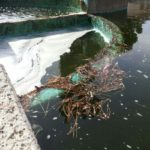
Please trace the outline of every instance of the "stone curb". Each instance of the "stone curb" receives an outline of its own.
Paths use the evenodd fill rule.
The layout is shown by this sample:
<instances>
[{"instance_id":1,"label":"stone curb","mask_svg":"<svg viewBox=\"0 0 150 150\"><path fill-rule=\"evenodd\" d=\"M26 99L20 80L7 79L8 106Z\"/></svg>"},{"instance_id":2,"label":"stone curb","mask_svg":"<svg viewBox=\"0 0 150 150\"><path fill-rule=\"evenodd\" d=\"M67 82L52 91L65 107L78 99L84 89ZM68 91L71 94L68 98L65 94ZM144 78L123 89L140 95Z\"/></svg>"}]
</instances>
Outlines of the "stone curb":
<instances>
[{"instance_id":1,"label":"stone curb","mask_svg":"<svg viewBox=\"0 0 150 150\"><path fill-rule=\"evenodd\" d=\"M1 64L0 67L0 150L40 150L40 148L37 142L37 141L36 137L35 137L30 124L23 109L14 89L3 66Z\"/></svg>"}]
</instances>

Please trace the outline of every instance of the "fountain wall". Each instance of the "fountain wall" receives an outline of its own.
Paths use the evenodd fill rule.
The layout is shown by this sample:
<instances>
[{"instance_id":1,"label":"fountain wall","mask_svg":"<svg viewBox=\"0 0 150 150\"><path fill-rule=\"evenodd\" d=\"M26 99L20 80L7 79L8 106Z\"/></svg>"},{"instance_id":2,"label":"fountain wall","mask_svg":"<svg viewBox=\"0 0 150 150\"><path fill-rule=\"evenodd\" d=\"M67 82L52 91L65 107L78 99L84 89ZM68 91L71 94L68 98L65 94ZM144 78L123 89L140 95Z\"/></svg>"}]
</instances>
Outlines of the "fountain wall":
<instances>
[{"instance_id":1,"label":"fountain wall","mask_svg":"<svg viewBox=\"0 0 150 150\"><path fill-rule=\"evenodd\" d=\"M12 35L24 35L30 33L30 34L36 32L46 32L58 29L71 27L74 26L85 26L90 25L90 21L86 15L74 14L76 15L71 15L56 17L52 17L42 18L35 20L31 20L16 22L11 22L1 23L0 26L0 34L1 36Z\"/></svg>"}]
</instances>

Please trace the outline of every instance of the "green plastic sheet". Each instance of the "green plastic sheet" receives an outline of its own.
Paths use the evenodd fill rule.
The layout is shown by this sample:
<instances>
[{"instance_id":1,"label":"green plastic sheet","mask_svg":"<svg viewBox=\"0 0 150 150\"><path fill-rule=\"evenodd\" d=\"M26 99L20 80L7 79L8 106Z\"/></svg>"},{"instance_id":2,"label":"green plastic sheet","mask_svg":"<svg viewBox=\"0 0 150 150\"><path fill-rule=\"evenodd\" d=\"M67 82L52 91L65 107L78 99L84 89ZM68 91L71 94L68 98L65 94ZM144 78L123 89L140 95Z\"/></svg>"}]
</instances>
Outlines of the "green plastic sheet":
<instances>
[{"instance_id":1,"label":"green plastic sheet","mask_svg":"<svg viewBox=\"0 0 150 150\"><path fill-rule=\"evenodd\" d=\"M44 89L37 94L33 99L31 105L31 107L44 103L48 101L54 100L53 99L58 97L62 95L62 93L63 95L65 91L60 89L51 88L48 88Z\"/></svg>"}]
</instances>

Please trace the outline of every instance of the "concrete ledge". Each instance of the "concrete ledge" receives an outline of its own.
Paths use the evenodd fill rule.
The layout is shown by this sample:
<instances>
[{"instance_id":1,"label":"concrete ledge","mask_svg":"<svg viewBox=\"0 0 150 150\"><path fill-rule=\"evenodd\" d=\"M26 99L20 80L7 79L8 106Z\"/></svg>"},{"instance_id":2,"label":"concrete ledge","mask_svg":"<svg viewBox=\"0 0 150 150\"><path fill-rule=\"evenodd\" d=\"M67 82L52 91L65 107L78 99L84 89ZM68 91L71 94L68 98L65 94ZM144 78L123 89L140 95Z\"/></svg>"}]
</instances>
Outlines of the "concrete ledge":
<instances>
[{"instance_id":1,"label":"concrete ledge","mask_svg":"<svg viewBox=\"0 0 150 150\"><path fill-rule=\"evenodd\" d=\"M0 150L40 150L40 148L35 137L31 127L26 116L24 111L18 99L15 91L12 85L11 84L6 72L5 71L3 66L1 64L0 66Z\"/></svg>"},{"instance_id":2,"label":"concrete ledge","mask_svg":"<svg viewBox=\"0 0 150 150\"><path fill-rule=\"evenodd\" d=\"M0 37L5 36L21 36L30 34L31 35L33 33L37 33L53 31L55 30L67 28L75 26L86 26L90 25L90 23L86 14L87 13L72 13L68 15L66 15L56 16L36 18L34 19L21 21L17 20L14 22L10 22L0 23Z\"/></svg>"}]
</instances>

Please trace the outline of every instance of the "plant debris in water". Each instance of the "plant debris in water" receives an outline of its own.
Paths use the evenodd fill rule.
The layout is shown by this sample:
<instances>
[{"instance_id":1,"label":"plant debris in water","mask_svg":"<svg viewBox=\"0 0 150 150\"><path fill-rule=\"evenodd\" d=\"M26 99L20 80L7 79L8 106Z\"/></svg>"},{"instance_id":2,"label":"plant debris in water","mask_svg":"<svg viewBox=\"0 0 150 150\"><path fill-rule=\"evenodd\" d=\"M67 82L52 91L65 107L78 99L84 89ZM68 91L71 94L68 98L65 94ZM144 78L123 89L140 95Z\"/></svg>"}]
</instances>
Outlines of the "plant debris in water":
<instances>
[{"instance_id":1,"label":"plant debris in water","mask_svg":"<svg viewBox=\"0 0 150 150\"><path fill-rule=\"evenodd\" d=\"M117 63L113 64L111 56L108 56L108 61L103 64L103 66L95 68L96 67L92 67L93 62L91 62L80 67L76 69L76 76L78 73L78 78L79 82L75 83L71 81L74 74L74 73L66 77L56 77L52 79L49 80L44 86L38 87L33 91L25 95L20 97L21 101L23 102L23 106L24 106L26 110L30 104L31 98L35 96L41 91L48 88L53 88L60 89L65 91L62 97L62 101L59 102L59 110L61 114L65 117L65 121L70 124L71 120L73 120L72 124L74 125L70 127L68 134L73 134L73 136L77 136L78 122L79 117L97 117L100 119L109 119L111 114L110 107L109 105L111 100L110 100L108 96L106 96L108 92L124 89L123 78L125 74L122 70L120 70Z\"/></svg>"}]
</instances>

